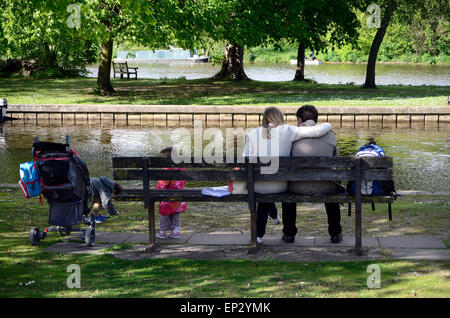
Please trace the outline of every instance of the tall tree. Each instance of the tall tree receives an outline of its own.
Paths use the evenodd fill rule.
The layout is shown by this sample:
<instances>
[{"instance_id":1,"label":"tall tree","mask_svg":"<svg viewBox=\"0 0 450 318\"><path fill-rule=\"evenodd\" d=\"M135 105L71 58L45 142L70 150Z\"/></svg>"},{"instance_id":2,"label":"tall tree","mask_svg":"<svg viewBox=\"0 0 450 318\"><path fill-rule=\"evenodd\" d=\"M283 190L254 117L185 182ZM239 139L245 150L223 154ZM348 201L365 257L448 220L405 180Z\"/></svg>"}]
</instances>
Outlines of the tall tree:
<instances>
[{"instance_id":1,"label":"tall tree","mask_svg":"<svg viewBox=\"0 0 450 318\"><path fill-rule=\"evenodd\" d=\"M339 0L318 0L313 2L304 0L277 0L274 1L278 14L274 16L281 19L281 23L276 24L277 28L270 28L268 35L275 42L286 40L289 42L298 44L297 57L297 65L294 80L299 81L304 81L305 57L305 50L308 48L315 51L321 51L331 44L333 46L339 46L346 43L356 43L358 22L356 16L352 10L351 1Z\"/></svg>"},{"instance_id":2,"label":"tall tree","mask_svg":"<svg viewBox=\"0 0 450 318\"><path fill-rule=\"evenodd\" d=\"M146 24L154 25L156 22L153 16L153 2L142 0L85 0L81 6L82 24L89 36L93 37L101 46L98 71L97 84L97 90L103 94L109 94L115 92L110 79L114 40L131 38L136 40L136 35L142 35L139 28Z\"/></svg>"},{"instance_id":3,"label":"tall tree","mask_svg":"<svg viewBox=\"0 0 450 318\"><path fill-rule=\"evenodd\" d=\"M377 2L381 10L381 17L380 26L377 31L371 45L367 67L365 82L362 88L368 88L372 89L376 88L375 75L376 62L379 50L381 46L387 30L391 22L395 19L405 24L411 24L418 13L422 18L423 21L430 21L433 17L440 16L444 16L448 21L450 9L448 0L419 0L415 1L401 0L381 0ZM372 1L366 1L359 1L357 6L363 11L365 11Z\"/></svg>"},{"instance_id":4,"label":"tall tree","mask_svg":"<svg viewBox=\"0 0 450 318\"><path fill-rule=\"evenodd\" d=\"M218 79L241 80L248 78L244 70L244 52L245 46L258 46L263 44L267 41L267 36L274 14L272 1L268 0L187 0L179 2L184 5L185 15L188 11L190 15L191 26L195 26L192 31L191 37L195 37L198 42L202 38L225 43L224 53L221 70L214 77Z\"/></svg>"},{"instance_id":5,"label":"tall tree","mask_svg":"<svg viewBox=\"0 0 450 318\"><path fill-rule=\"evenodd\" d=\"M376 62L379 50L382 43L388 27L391 21L395 11L398 5L397 0L388 0L384 8L382 16L379 27L374 38L370 49L368 61L367 65L365 82L362 88L376 88L375 79L375 72Z\"/></svg>"}]
</instances>

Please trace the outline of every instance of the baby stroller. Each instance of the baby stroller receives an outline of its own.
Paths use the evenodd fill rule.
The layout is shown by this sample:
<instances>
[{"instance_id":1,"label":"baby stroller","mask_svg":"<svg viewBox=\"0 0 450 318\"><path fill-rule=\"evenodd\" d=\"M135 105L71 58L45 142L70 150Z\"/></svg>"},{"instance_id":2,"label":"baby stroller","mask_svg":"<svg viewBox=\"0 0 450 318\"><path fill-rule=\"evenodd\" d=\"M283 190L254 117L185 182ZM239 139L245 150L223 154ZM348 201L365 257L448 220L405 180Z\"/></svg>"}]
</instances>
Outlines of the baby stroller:
<instances>
[{"instance_id":1,"label":"baby stroller","mask_svg":"<svg viewBox=\"0 0 450 318\"><path fill-rule=\"evenodd\" d=\"M83 238L87 246L92 247L95 243L95 222L93 213L88 217L93 199L93 195L87 165L75 151L71 149L69 144L70 136L66 135L66 144L46 142L39 142L36 136L34 140L32 150L32 154L34 158L40 178L40 184L43 196L46 198L49 205L49 223L51 226L50 231L56 231L63 236L68 235L73 231L80 231L82 240ZM39 231L39 229L34 227L30 231L29 235L30 243L34 246L39 244L40 240L45 238L49 230ZM83 223L89 227L85 230L77 229L72 229L73 226Z\"/></svg>"}]
</instances>

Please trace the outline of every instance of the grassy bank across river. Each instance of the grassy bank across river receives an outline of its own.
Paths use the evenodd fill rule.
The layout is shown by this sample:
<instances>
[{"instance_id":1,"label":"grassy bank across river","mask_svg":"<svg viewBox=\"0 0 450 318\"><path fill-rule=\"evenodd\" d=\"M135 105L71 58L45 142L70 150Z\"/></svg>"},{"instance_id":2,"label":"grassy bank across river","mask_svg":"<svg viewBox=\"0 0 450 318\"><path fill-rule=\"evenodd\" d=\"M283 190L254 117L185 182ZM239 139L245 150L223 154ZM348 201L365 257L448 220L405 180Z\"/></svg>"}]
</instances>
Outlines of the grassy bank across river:
<instances>
[{"instance_id":1,"label":"grassy bank across river","mask_svg":"<svg viewBox=\"0 0 450 318\"><path fill-rule=\"evenodd\" d=\"M113 79L112 83L116 90L112 96L101 96L95 93L96 78L81 78L40 80L25 78L18 78L0 79L0 98L6 98L9 104L128 104L151 105L289 105L296 106L307 103L319 106L446 106L447 98L450 94L450 86L401 86L397 85L381 86L374 90L363 89L359 86L347 84L327 84L288 82L263 82L254 80L234 82L209 79L188 80L184 79L149 79L127 80Z\"/></svg>"}]
</instances>

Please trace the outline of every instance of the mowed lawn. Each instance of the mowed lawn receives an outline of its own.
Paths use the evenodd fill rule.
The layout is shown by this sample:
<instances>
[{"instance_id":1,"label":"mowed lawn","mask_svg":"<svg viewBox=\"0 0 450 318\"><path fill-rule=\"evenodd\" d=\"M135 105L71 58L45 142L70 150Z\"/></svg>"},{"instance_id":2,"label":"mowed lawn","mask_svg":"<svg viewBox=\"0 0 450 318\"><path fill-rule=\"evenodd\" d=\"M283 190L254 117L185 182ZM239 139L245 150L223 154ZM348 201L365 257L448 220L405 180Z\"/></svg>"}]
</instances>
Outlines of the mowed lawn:
<instances>
[{"instance_id":1,"label":"mowed lawn","mask_svg":"<svg viewBox=\"0 0 450 318\"><path fill-rule=\"evenodd\" d=\"M374 90L363 89L359 86L342 84L341 85L288 82L264 82L251 80L235 82L206 79L191 80L181 79L147 79L129 80L111 79L117 92L110 96L101 96L94 92L96 85L96 79L80 77L68 79L45 79L18 78L0 79L0 96L7 99L10 104L113 104L176 105L290 105L297 106L301 104L308 103L320 106L366 106L370 105L381 106L446 106L447 98L450 94L450 86L443 87L435 86L401 86L397 85L381 86Z\"/></svg>"},{"instance_id":2,"label":"mowed lawn","mask_svg":"<svg viewBox=\"0 0 450 318\"><path fill-rule=\"evenodd\" d=\"M350 261L336 262L286 262L267 260L191 260L179 258L149 259L135 261L118 259L108 253L111 249L103 251L100 255L64 254L45 252L44 248L63 240L53 232L37 247L31 247L28 241L28 231L31 226L45 227L48 216L47 205L40 206L37 199L28 200L20 197L19 190L2 188L0 192L0 282L0 297L228 297L428 297L450 297L450 264L446 262L406 261L389 259L355 262ZM435 197L427 200L423 197L416 197L394 206L394 222L412 230L420 231L420 221L413 223L404 221L414 219L421 211L432 220L425 226L432 234L432 227L438 232L449 227L444 212L448 210L448 197ZM214 210L194 206L183 215L183 226L186 231L209 231L226 230L230 223L236 222L236 227L248 227L248 215L243 212L227 210L223 213L227 219L212 216L222 214L219 206ZM140 232L145 231L144 209L139 204L121 203L119 207L123 214L101 224L101 231L123 230ZM381 289L371 289L367 287L368 265L376 263L381 267ZM70 264L79 265L81 272L81 288L68 289L66 282L70 274L66 271ZM365 219L365 227L372 228L378 226L376 220ZM307 208L298 210L301 219L307 215ZM385 211L379 211L378 219L386 218ZM390 232L381 226L378 230L381 234ZM122 249L128 246L118 245L112 249ZM317 216L314 221L318 223L321 217ZM307 227L316 226L313 221Z\"/></svg>"}]
</instances>

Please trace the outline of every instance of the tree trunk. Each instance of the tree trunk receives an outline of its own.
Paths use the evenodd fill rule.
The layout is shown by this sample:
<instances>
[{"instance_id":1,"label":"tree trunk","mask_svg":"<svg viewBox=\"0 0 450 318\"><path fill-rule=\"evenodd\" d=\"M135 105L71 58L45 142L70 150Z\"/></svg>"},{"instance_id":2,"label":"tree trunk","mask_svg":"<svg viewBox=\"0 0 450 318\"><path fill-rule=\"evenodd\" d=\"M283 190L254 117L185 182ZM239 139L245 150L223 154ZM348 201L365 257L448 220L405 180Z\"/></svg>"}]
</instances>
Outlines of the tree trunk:
<instances>
[{"instance_id":1,"label":"tree trunk","mask_svg":"<svg viewBox=\"0 0 450 318\"><path fill-rule=\"evenodd\" d=\"M299 43L298 47L297 58L297 65L295 75L293 80L296 81L305 81L304 73L305 65L305 51L306 47L303 43Z\"/></svg>"},{"instance_id":2,"label":"tree trunk","mask_svg":"<svg viewBox=\"0 0 450 318\"><path fill-rule=\"evenodd\" d=\"M97 84L97 88L101 93L103 95L108 95L116 91L113 89L110 79L111 68L111 64L113 52L113 40L111 36L107 42L102 43L98 72Z\"/></svg>"},{"instance_id":3,"label":"tree trunk","mask_svg":"<svg viewBox=\"0 0 450 318\"><path fill-rule=\"evenodd\" d=\"M236 44L227 44L225 51L225 56L223 61L221 70L214 77L215 79L228 80L247 80L248 78L245 73L243 65L244 53L244 47L240 45Z\"/></svg>"},{"instance_id":4,"label":"tree trunk","mask_svg":"<svg viewBox=\"0 0 450 318\"><path fill-rule=\"evenodd\" d=\"M382 18L381 22L373 41L371 47L368 60L365 83L364 82L363 88L369 88L376 89L375 78L375 70L377 57L379 50L392 17L395 10L397 6L396 0L391 0L388 5L387 9Z\"/></svg>"}]
</instances>

